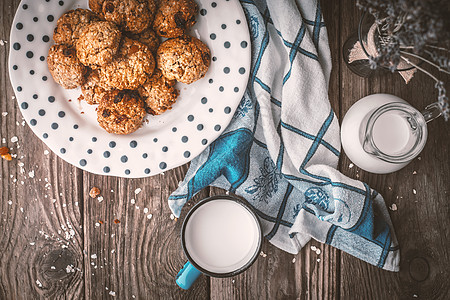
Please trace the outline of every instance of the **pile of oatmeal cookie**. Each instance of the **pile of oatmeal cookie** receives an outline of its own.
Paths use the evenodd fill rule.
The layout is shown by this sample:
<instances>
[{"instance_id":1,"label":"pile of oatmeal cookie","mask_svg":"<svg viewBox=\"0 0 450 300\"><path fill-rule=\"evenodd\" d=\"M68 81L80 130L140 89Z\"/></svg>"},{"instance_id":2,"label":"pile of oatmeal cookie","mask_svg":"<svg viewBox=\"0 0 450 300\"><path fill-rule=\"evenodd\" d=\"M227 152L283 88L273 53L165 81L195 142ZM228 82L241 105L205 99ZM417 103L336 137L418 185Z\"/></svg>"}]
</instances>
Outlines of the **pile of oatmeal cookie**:
<instances>
[{"instance_id":1,"label":"pile of oatmeal cookie","mask_svg":"<svg viewBox=\"0 0 450 300\"><path fill-rule=\"evenodd\" d=\"M82 97L88 104L97 105L97 120L100 126L110 133L121 134L129 134L140 128L146 114L159 115L172 107L180 92L174 87L177 81L189 84L203 77L209 68L211 55L208 47L200 40L186 34L187 30L195 24L198 7L194 0L89 0L89 9L77 9L66 12L58 21L53 36L55 45L50 48L47 59L49 69L55 81L67 90L81 87ZM160 38L166 39L161 44Z\"/></svg>"}]
</instances>

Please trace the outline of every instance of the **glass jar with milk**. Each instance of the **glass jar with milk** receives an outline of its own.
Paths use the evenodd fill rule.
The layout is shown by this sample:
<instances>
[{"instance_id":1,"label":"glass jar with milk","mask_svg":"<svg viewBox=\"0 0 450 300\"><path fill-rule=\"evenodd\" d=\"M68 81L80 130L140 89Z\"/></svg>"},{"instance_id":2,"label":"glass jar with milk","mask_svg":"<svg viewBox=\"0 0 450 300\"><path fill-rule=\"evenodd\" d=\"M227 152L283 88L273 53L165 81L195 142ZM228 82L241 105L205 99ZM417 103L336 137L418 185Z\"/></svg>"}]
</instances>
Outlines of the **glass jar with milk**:
<instances>
[{"instance_id":1,"label":"glass jar with milk","mask_svg":"<svg viewBox=\"0 0 450 300\"><path fill-rule=\"evenodd\" d=\"M364 170L374 173L382 174L394 172L404 167L422 151L427 139L427 128L426 123L440 116L441 112L437 103L431 104L421 113L401 98L388 94L374 94L365 97L356 102L345 115L341 128L341 139L344 150L351 161Z\"/></svg>"}]
</instances>

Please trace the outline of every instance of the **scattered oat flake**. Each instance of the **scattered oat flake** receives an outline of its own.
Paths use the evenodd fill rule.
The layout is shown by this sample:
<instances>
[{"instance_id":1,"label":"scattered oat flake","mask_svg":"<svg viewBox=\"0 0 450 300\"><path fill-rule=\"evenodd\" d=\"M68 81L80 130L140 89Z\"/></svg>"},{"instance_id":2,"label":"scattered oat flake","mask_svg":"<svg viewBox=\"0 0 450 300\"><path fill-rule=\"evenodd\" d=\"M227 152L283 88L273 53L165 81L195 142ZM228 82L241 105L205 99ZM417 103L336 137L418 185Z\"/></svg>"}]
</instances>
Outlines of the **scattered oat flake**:
<instances>
[{"instance_id":1,"label":"scattered oat flake","mask_svg":"<svg viewBox=\"0 0 450 300\"><path fill-rule=\"evenodd\" d=\"M293 258L292 261L292 263L295 263L296 262L296 258Z\"/></svg>"},{"instance_id":2,"label":"scattered oat flake","mask_svg":"<svg viewBox=\"0 0 450 300\"><path fill-rule=\"evenodd\" d=\"M114 291L110 291L109 294L110 295L114 297L115 297L116 293Z\"/></svg>"},{"instance_id":3,"label":"scattered oat flake","mask_svg":"<svg viewBox=\"0 0 450 300\"><path fill-rule=\"evenodd\" d=\"M112 255L114 252L115 254L115 249L111 250Z\"/></svg>"},{"instance_id":4,"label":"scattered oat flake","mask_svg":"<svg viewBox=\"0 0 450 300\"><path fill-rule=\"evenodd\" d=\"M96 259L97 257L97 255L96 254L92 254L91 257L92 259Z\"/></svg>"},{"instance_id":5,"label":"scattered oat flake","mask_svg":"<svg viewBox=\"0 0 450 300\"><path fill-rule=\"evenodd\" d=\"M317 247L313 245L310 247L312 251L316 251L317 249Z\"/></svg>"},{"instance_id":6,"label":"scattered oat flake","mask_svg":"<svg viewBox=\"0 0 450 300\"><path fill-rule=\"evenodd\" d=\"M418 192L414 189L412 189L413 194L416 195L417 193Z\"/></svg>"},{"instance_id":7,"label":"scattered oat flake","mask_svg":"<svg viewBox=\"0 0 450 300\"><path fill-rule=\"evenodd\" d=\"M44 150L44 155L48 155L49 153L49 151L48 150Z\"/></svg>"},{"instance_id":8,"label":"scattered oat flake","mask_svg":"<svg viewBox=\"0 0 450 300\"><path fill-rule=\"evenodd\" d=\"M413 173L411 174L416 175L417 173L417 171L413 171Z\"/></svg>"},{"instance_id":9,"label":"scattered oat flake","mask_svg":"<svg viewBox=\"0 0 450 300\"><path fill-rule=\"evenodd\" d=\"M8 202L9 205L12 205L12 201L10 199Z\"/></svg>"},{"instance_id":10,"label":"scattered oat flake","mask_svg":"<svg viewBox=\"0 0 450 300\"><path fill-rule=\"evenodd\" d=\"M317 262L320 262L322 260L319 258L318 257Z\"/></svg>"},{"instance_id":11,"label":"scattered oat flake","mask_svg":"<svg viewBox=\"0 0 450 300\"><path fill-rule=\"evenodd\" d=\"M397 206L394 202L389 208L390 210L395 211L397 210Z\"/></svg>"},{"instance_id":12,"label":"scattered oat flake","mask_svg":"<svg viewBox=\"0 0 450 300\"><path fill-rule=\"evenodd\" d=\"M100 223L96 222L98 223L95 223L95 226L98 227L100 226Z\"/></svg>"},{"instance_id":13,"label":"scattered oat flake","mask_svg":"<svg viewBox=\"0 0 450 300\"><path fill-rule=\"evenodd\" d=\"M55 270L57 268L55 266L51 266L50 269Z\"/></svg>"},{"instance_id":14,"label":"scattered oat flake","mask_svg":"<svg viewBox=\"0 0 450 300\"><path fill-rule=\"evenodd\" d=\"M149 210L148 208L144 208L144 213L147 214Z\"/></svg>"},{"instance_id":15,"label":"scattered oat flake","mask_svg":"<svg viewBox=\"0 0 450 300\"><path fill-rule=\"evenodd\" d=\"M354 167L354 164L352 163L350 163L349 166L350 169Z\"/></svg>"},{"instance_id":16,"label":"scattered oat flake","mask_svg":"<svg viewBox=\"0 0 450 300\"><path fill-rule=\"evenodd\" d=\"M41 288L42 287L42 283L38 280L36 280L36 284Z\"/></svg>"},{"instance_id":17,"label":"scattered oat flake","mask_svg":"<svg viewBox=\"0 0 450 300\"><path fill-rule=\"evenodd\" d=\"M18 140L17 136L13 136L11 139L11 142L16 143L14 142L18 142Z\"/></svg>"},{"instance_id":18,"label":"scattered oat flake","mask_svg":"<svg viewBox=\"0 0 450 300\"><path fill-rule=\"evenodd\" d=\"M34 170L33 170L29 172L28 175L30 178L34 178L35 174Z\"/></svg>"},{"instance_id":19,"label":"scattered oat flake","mask_svg":"<svg viewBox=\"0 0 450 300\"><path fill-rule=\"evenodd\" d=\"M147 217L147 219L150 219L154 216L152 214L148 214Z\"/></svg>"},{"instance_id":20,"label":"scattered oat flake","mask_svg":"<svg viewBox=\"0 0 450 300\"><path fill-rule=\"evenodd\" d=\"M262 250L260 253L260 257L261 256L265 258L267 255L268 254L265 254Z\"/></svg>"},{"instance_id":21,"label":"scattered oat flake","mask_svg":"<svg viewBox=\"0 0 450 300\"><path fill-rule=\"evenodd\" d=\"M142 190L141 188L137 188L134 192L136 195L140 193Z\"/></svg>"},{"instance_id":22,"label":"scattered oat flake","mask_svg":"<svg viewBox=\"0 0 450 300\"><path fill-rule=\"evenodd\" d=\"M316 254L319 255L321 254L321 249L316 249Z\"/></svg>"},{"instance_id":23,"label":"scattered oat flake","mask_svg":"<svg viewBox=\"0 0 450 300\"><path fill-rule=\"evenodd\" d=\"M35 244L35 242L30 242L29 244L32 246L36 245Z\"/></svg>"},{"instance_id":24,"label":"scattered oat flake","mask_svg":"<svg viewBox=\"0 0 450 300\"><path fill-rule=\"evenodd\" d=\"M176 219L175 218L175 217L172 213L170 216L171 221L172 220Z\"/></svg>"},{"instance_id":25,"label":"scattered oat flake","mask_svg":"<svg viewBox=\"0 0 450 300\"><path fill-rule=\"evenodd\" d=\"M8 112L2 112L2 116L5 117L8 115Z\"/></svg>"},{"instance_id":26,"label":"scattered oat flake","mask_svg":"<svg viewBox=\"0 0 450 300\"><path fill-rule=\"evenodd\" d=\"M413 293L413 298L418 298L418 295L414 294Z\"/></svg>"},{"instance_id":27,"label":"scattered oat flake","mask_svg":"<svg viewBox=\"0 0 450 300\"><path fill-rule=\"evenodd\" d=\"M132 199L130 200L131 204L135 204L135 199Z\"/></svg>"},{"instance_id":28,"label":"scattered oat flake","mask_svg":"<svg viewBox=\"0 0 450 300\"><path fill-rule=\"evenodd\" d=\"M104 199L103 196L99 196L97 199L100 204Z\"/></svg>"}]
</instances>

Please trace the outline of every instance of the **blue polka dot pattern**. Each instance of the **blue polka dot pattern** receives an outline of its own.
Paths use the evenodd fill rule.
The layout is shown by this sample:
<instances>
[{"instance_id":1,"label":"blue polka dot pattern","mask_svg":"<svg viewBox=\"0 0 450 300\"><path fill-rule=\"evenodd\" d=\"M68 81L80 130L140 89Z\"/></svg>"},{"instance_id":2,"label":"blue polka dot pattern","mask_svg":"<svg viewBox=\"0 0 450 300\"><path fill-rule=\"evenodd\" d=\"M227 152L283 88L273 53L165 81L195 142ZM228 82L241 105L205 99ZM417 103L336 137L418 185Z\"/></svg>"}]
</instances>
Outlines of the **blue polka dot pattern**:
<instances>
[{"instance_id":1,"label":"blue polka dot pattern","mask_svg":"<svg viewBox=\"0 0 450 300\"><path fill-rule=\"evenodd\" d=\"M207 139L204 139L201 141L202 145L206 145L208 143Z\"/></svg>"},{"instance_id":2,"label":"blue polka dot pattern","mask_svg":"<svg viewBox=\"0 0 450 300\"><path fill-rule=\"evenodd\" d=\"M162 152L167 152L168 151L168 147L167 146L163 146L165 147L162 147Z\"/></svg>"},{"instance_id":3,"label":"blue polka dot pattern","mask_svg":"<svg viewBox=\"0 0 450 300\"><path fill-rule=\"evenodd\" d=\"M228 49L229 48L231 47L231 43L228 41L227 40L224 44L224 47Z\"/></svg>"},{"instance_id":4,"label":"blue polka dot pattern","mask_svg":"<svg viewBox=\"0 0 450 300\"><path fill-rule=\"evenodd\" d=\"M227 106L228 107L225 107L224 111L227 115L228 114L231 112L231 108Z\"/></svg>"},{"instance_id":5,"label":"blue polka dot pattern","mask_svg":"<svg viewBox=\"0 0 450 300\"><path fill-rule=\"evenodd\" d=\"M137 141L134 140L130 142L130 147L132 148L136 148L138 144Z\"/></svg>"},{"instance_id":6,"label":"blue polka dot pattern","mask_svg":"<svg viewBox=\"0 0 450 300\"><path fill-rule=\"evenodd\" d=\"M143 153L142 156L144 159L148 158L148 154L147 153Z\"/></svg>"},{"instance_id":7,"label":"blue polka dot pattern","mask_svg":"<svg viewBox=\"0 0 450 300\"><path fill-rule=\"evenodd\" d=\"M128 169L126 169L125 172L126 175L128 175L132 172Z\"/></svg>"},{"instance_id":8,"label":"blue polka dot pattern","mask_svg":"<svg viewBox=\"0 0 450 300\"><path fill-rule=\"evenodd\" d=\"M111 154L110 153L109 151L105 151L103 154L103 155L105 158L109 158Z\"/></svg>"},{"instance_id":9,"label":"blue polka dot pattern","mask_svg":"<svg viewBox=\"0 0 450 300\"><path fill-rule=\"evenodd\" d=\"M91 141L92 139L92 142L97 142L97 137L92 137Z\"/></svg>"},{"instance_id":10,"label":"blue polka dot pattern","mask_svg":"<svg viewBox=\"0 0 450 300\"><path fill-rule=\"evenodd\" d=\"M189 122L192 122L194 120L194 116L193 115L189 115L187 119L188 119Z\"/></svg>"},{"instance_id":11,"label":"blue polka dot pattern","mask_svg":"<svg viewBox=\"0 0 450 300\"><path fill-rule=\"evenodd\" d=\"M109 143L109 147L112 148L114 148L116 146L116 142L112 141Z\"/></svg>"},{"instance_id":12,"label":"blue polka dot pattern","mask_svg":"<svg viewBox=\"0 0 450 300\"><path fill-rule=\"evenodd\" d=\"M21 105L22 110L23 109L27 109L28 107L28 103L27 102L23 102Z\"/></svg>"},{"instance_id":13,"label":"blue polka dot pattern","mask_svg":"<svg viewBox=\"0 0 450 300\"><path fill-rule=\"evenodd\" d=\"M66 149L65 148L61 148L60 151L61 154L65 154L66 153Z\"/></svg>"},{"instance_id":14,"label":"blue polka dot pattern","mask_svg":"<svg viewBox=\"0 0 450 300\"><path fill-rule=\"evenodd\" d=\"M189 151L185 151L183 155L184 155L185 158L189 158L191 154Z\"/></svg>"},{"instance_id":15,"label":"blue polka dot pattern","mask_svg":"<svg viewBox=\"0 0 450 300\"><path fill-rule=\"evenodd\" d=\"M207 98L205 97L204 97L201 99L201 103L204 104L208 103L207 102Z\"/></svg>"},{"instance_id":16,"label":"blue polka dot pattern","mask_svg":"<svg viewBox=\"0 0 450 300\"><path fill-rule=\"evenodd\" d=\"M73 126L73 127L75 130L79 128L80 127L76 124L74 125Z\"/></svg>"},{"instance_id":17,"label":"blue polka dot pattern","mask_svg":"<svg viewBox=\"0 0 450 300\"><path fill-rule=\"evenodd\" d=\"M87 161L85 159L81 159L83 160L80 160L79 164L82 166L86 166L87 165Z\"/></svg>"},{"instance_id":18,"label":"blue polka dot pattern","mask_svg":"<svg viewBox=\"0 0 450 300\"><path fill-rule=\"evenodd\" d=\"M219 125L215 125L214 128L215 131L220 131L221 130L221 126Z\"/></svg>"},{"instance_id":19,"label":"blue polka dot pattern","mask_svg":"<svg viewBox=\"0 0 450 300\"><path fill-rule=\"evenodd\" d=\"M43 136L44 139L48 138L48 134L46 133L44 133Z\"/></svg>"},{"instance_id":20,"label":"blue polka dot pattern","mask_svg":"<svg viewBox=\"0 0 450 300\"><path fill-rule=\"evenodd\" d=\"M151 172L149 168L146 168L144 171L145 174L150 174L150 172Z\"/></svg>"},{"instance_id":21,"label":"blue polka dot pattern","mask_svg":"<svg viewBox=\"0 0 450 300\"><path fill-rule=\"evenodd\" d=\"M122 163L126 163L128 161L128 157L125 155L123 155L120 160L121 160Z\"/></svg>"},{"instance_id":22,"label":"blue polka dot pattern","mask_svg":"<svg viewBox=\"0 0 450 300\"><path fill-rule=\"evenodd\" d=\"M165 162L161 162L159 165L160 169L164 170L165 168L166 170L167 164Z\"/></svg>"},{"instance_id":23,"label":"blue polka dot pattern","mask_svg":"<svg viewBox=\"0 0 450 300\"><path fill-rule=\"evenodd\" d=\"M37 121L35 119L31 119L30 122L30 123L32 126L36 126L37 125Z\"/></svg>"},{"instance_id":24,"label":"blue polka dot pattern","mask_svg":"<svg viewBox=\"0 0 450 300\"><path fill-rule=\"evenodd\" d=\"M245 72L245 68L241 67L240 69L239 67L239 72L240 74L244 74Z\"/></svg>"},{"instance_id":25,"label":"blue polka dot pattern","mask_svg":"<svg viewBox=\"0 0 450 300\"><path fill-rule=\"evenodd\" d=\"M46 110L40 109L38 112L38 113L40 116L44 116L46 112L44 111Z\"/></svg>"},{"instance_id":26,"label":"blue polka dot pattern","mask_svg":"<svg viewBox=\"0 0 450 300\"><path fill-rule=\"evenodd\" d=\"M181 140L182 140L183 143L187 143L188 141L188 137L187 136L183 136Z\"/></svg>"},{"instance_id":27,"label":"blue polka dot pattern","mask_svg":"<svg viewBox=\"0 0 450 300\"><path fill-rule=\"evenodd\" d=\"M110 171L110 167L106 166L103 168L104 173L109 173Z\"/></svg>"},{"instance_id":28,"label":"blue polka dot pattern","mask_svg":"<svg viewBox=\"0 0 450 300\"><path fill-rule=\"evenodd\" d=\"M59 113L58 111L58 115L60 118L64 118L65 116L65 112L64 111L60 111Z\"/></svg>"},{"instance_id":29,"label":"blue polka dot pattern","mask_svg":"<svg viewBox=\"0 0 450 300\"><path fill-rule=\"evenodd\" d=\"M59 125L56 123L52 123L51 126L51 128L55 130L58 129Z\"/></svg>"},{"instance_id":30,"label":"blue polka dot pattern","mask_svg":"<svg viewBox=\"0 0 450 300\"><path fill-rule=\"evenodd\" d=\"M93 152L93 150L92 149L88 149L87 152L88 154L92 154Z\"/></svg>"}]
</instances>

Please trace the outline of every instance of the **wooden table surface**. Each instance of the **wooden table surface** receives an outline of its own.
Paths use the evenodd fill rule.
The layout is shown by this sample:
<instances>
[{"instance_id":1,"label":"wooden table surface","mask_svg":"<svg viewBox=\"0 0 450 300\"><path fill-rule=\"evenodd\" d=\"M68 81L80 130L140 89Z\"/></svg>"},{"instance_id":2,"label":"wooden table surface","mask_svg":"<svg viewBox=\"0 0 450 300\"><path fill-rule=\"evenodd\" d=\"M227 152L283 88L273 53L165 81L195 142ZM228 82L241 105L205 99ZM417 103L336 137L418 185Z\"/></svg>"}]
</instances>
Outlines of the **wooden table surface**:
<instances>
[{"instance_id":1,"label":"wooden table surface","mask_svg":"<svg viewBox=\"0 0 450 300\"><path fill-rule=\"evenodd\" d=\"M343 154L338 168L346 175L366 182L383 195L388 206L396 204L397 210L389 210L401 248L401 272L395 273L381 270L327 245L312 241L297 255L287 254L265 241L262 248L264 253L249 270L233 278L217 279L202 276L188 292L176 287L174 277L186 260L180 245L180 221L173 220L166 200L187 172L188 164L146 179L123 179L90 174L68 164L54 154L35 136L27 125L22 125L22 118L8 76L9 42L0 45L0 111L9 113L0 115L0 138L6 139L0 145L11 147L17 158L11 161L1 160L0 186L0 299L113 299L113 295L118 299L321 299L325 298L346 299L449 299L450 258L449 245L450 235L449 194L450 178L449 133L450 125L441 118L430 123L428 142L421 155L402 170L390 175L375 175L351 166L348 158ZM351 0L339 1L321 1L328 30L333 63L329 94L332 105L340 120L355 101L368 94L380 92L391 93L405 99L420 110L438 98L432 80L418 73L409 85L405 84L397 73L369 79L360 78L349 71L342 59L342 46L345 40L356 28L360 13ZM0 39L8 42L10 29L19 0L0 0ZM101 188L104 201L100 202L89 197L89 189L94 186ZM225 191L210 188L201 192L195 199ZM319 255L310 250L312 245L322 250ZM136 188L141 188L142 192L135 196ZM30 171L34 171L34 178L27 176ZM154 214L152 219L146 218L147 213ZM444 81L450 82L449 77L442 77ZM18 142L10 141L16 135Z\"/></svg>"}]
</instances>

